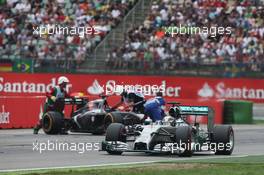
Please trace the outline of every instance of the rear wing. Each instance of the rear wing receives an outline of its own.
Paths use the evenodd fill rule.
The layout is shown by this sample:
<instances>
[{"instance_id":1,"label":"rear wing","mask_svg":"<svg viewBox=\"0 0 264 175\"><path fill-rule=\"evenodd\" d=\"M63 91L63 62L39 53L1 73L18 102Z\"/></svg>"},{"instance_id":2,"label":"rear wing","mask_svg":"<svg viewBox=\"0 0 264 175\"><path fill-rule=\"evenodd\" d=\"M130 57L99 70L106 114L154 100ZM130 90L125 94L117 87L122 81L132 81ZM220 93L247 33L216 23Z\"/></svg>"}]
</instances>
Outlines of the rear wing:
<instances>
[{"instance_id":1,"label":"rear wing","mask_svg":"<svg viewBox=\"0 0 264 175\"><path fill-rule=\"evenodd\" d=\"M183 115L192 115L199 116L208 117L208 121L207 126L208 132L212 132L212 130L214 126L214 111L211 107L205 106L188 106L182 105L178 105L176 106L171 107L174 108L179 108L180 110L180 114Z\"/></svg>"},{"instance_id":2,"label":"rear wing","mask_svg":"<svg viewBox=\"0 0 264 175\"><path fill-rule=\"evenodd\" d=\"M199 115L208 116L209 112L209 108L206 106L179 106L180 110L180 114L183 115Z\"/></svg>"}]
</instances>

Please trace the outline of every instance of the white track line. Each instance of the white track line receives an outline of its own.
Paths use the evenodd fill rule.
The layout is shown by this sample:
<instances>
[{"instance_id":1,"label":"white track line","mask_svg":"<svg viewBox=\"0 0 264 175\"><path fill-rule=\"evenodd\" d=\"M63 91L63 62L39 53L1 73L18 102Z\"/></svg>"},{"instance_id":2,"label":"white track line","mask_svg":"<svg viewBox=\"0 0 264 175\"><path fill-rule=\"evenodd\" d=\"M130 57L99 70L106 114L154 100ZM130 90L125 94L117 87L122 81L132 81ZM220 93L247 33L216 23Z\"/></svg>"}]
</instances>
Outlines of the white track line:
<instances>
[{"instance_id":1,"label":"white track line","mask_svg":"<svg viewBox=\"0 0 264 175\"><path fill-rule=\"evenodd\" d=\"M27 171L31 171L46 170L63 169L83 168L103 167L108 166L117 166L128 165L145 164L153 163L168 162L179 162L187 160L196 160L213 159L230 158L238 158L247 157L250 155L238 155L234 156L219 156L209 157L185 158L178 159L172 160L164 160L146 161L135 162L121 163L116 163L104 164L88 165L70 166L52 167L38 168L34 168L16 169L12 169L0 170L0 173L7 172Z\"/></svg>"}]
</instances>

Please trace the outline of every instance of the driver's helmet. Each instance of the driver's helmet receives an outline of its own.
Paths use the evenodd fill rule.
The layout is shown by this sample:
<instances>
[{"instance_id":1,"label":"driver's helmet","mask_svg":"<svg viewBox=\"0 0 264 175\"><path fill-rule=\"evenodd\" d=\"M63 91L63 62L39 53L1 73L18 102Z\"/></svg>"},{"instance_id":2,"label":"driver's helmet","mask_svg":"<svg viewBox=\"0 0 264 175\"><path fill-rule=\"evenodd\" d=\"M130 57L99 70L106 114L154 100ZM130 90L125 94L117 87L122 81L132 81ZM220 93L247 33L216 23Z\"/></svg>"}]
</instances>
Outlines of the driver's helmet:
<instances>
[{"instance_id":1,"label":"driver's helmet","mask_svg":"<svg viewBox=\"0 0 264 175\"><path fill-rule=\"evenodd\" d=\"M169 115L177 119L180 118L180 108L177 106L173 107L171 107L169 111Z\"/></svg>"},{"instance_id":2,"label":"driver's helmet","mask_svg":"<svg viewBox=\"0 0 264 175\"><path fill-rule=\"evenodd\" d=\"M60 76L58 79L58 85L60 85L64 83L69 83L69 79L68 78L64 76Z\"/></svg>"}]
</instances>

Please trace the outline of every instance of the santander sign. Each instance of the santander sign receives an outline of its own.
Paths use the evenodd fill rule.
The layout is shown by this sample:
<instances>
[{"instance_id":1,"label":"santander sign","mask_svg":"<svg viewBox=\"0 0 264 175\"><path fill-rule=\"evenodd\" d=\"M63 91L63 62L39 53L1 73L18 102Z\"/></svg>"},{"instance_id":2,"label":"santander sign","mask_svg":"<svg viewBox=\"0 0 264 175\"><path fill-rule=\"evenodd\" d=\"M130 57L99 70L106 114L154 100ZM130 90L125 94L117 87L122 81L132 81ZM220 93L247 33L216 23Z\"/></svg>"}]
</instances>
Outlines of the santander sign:
<instances>
[{"instance_id":1,"label":"santander sign","mask_svg":"<svg viewBox=\"0 0 264 175\"><path fill-rule=\"evenodd\" d=\"M52 87L56 86L56 78L51 78L50 83L47 84L43 83L38 83L23 81L12 82L4 81L6 80L2 77L0 77L0 92L9 93L43 93L50 92L52 88ZM67 91L71 87L71 83L67 87Z\"/></svg>"},{"instance_id":2,"label":"santander sign","mask_svg":"<svg viewBox=\"0 0 264 175\"><path fill-rule=\"evenodd\" d=\"M13 93L45 93L50 91L52 87L56 85L56 79L54 78L52 78L50 83L49 84L28 82L27 81L15 82L5 82L3 77L0 77L0 92Z\"/></svg>"},{"instance_id":3,"label":"santander sign","mask_svg":"<svg viewBox=\"0 0 264 175\"><path fill-rule=\"evenodd\" d=\"M200 90L199 89L197 94L199 97L208 98L228 99L236 99L255 100L259 100L264 99L264 89L259 88L259 89L243 87L228 87L224 82L220 82L217 84L216 84L214 88L212 87L206 82Z\"/></svg>"}]
</instances>

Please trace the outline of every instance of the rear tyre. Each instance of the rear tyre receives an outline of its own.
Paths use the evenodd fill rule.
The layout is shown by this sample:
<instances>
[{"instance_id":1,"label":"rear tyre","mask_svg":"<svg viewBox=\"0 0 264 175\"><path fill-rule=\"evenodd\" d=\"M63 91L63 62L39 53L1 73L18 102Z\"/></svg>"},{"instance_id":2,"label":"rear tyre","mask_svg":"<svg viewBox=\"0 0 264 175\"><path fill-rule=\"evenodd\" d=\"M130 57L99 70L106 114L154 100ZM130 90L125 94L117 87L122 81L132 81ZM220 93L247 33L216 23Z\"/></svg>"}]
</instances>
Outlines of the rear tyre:
<instances>
[{"instance_id":1,"label":"rear tyre","mask_svg":"<svg viewBox=\"0 0 264 175\"><path fill-rule=\"evenodd\" d=\"M191 127L187 126L181 126L177 128L176 129L176 143L177 143L180 150L179 155L181 157L191 157L192 155L192 137L192 131Z\"/></svg>"},{"instance_id":2,"label":"rear tyre","mask_svg":"<svg viewBox=\"0 0 264 175\"><path fill-rule=\"evenodd\" d=\"M232 126L226 125L218 125L213 128L213 138L212 142L216 145L215 151L216 150L215 154L218 155L231 155L233 151L234 147L234 132Z\"/></svg>"},{"instance_id":3,"label":"rear tyre","mask_svg":"<svg viewBox=\"0 0 264 175\"><path fill-rule=\"evenodd\" d=\"M64 123L64 121L63 117L60 113L56 112L50 112L52 111L45 113L43 117L42 124L43 131L47 134L58 134L60 133Z\"/></svg>"},{"instance_id":4,"label":"rear tyre","mask_svg":"<svg viewBox=\"0 0 264 175\"><path fill-rule=\"evenodd\" d=\"M111 123L123 123L123 116L119 113L112 112L110 113L109 113L105 116L104 121L104 131L106 131L108 127Z\"/></svg>"},{"instance_id":5,"label":"rear tyre","mask_svg":"<svg viewBox=\"0 0 264 175\"><path fill-rule=\"evenodd\" d=\"M109 141L116 142L114 141L126 142L126 130L124 125L120 123L114 123L110 124L106 131L106 136L105 141ZM108 153L112 155L120 155L124 152L120 151L115 151L107 150Z\"/></svg>"}]
</instances>

